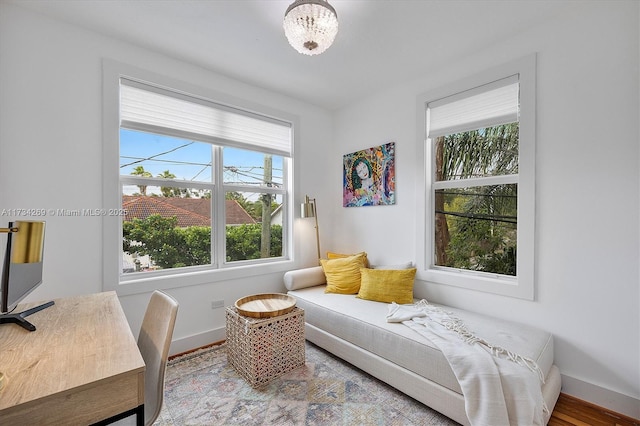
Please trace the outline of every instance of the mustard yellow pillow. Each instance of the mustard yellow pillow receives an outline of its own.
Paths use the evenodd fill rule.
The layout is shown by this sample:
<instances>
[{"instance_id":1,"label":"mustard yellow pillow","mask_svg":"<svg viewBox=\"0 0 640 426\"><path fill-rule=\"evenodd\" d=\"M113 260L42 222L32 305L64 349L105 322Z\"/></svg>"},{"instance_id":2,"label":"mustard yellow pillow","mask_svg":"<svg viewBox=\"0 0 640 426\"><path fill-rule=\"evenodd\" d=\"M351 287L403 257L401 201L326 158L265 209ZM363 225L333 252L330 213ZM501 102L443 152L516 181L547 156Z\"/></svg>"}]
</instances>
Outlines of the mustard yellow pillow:
<instances>
[{"instance_id":1,"label":"mustard yellow pillow","mask_svg":"<svg viewBox=\"0 0 640 426\"><path fill-rule=\"evenodd\" d=\"M359 254L363 254L366 256L366 252L362 252L354 254L347 254L339 253L328 251L327 254L327 259L332 259L343 258L353 256Z\"/></svg>"},{"instance_id":2,"label":"mustard yellow pillow","mask_svg":"<svg viewBox=\"0 0 640 426\"><path fill-rule=\"evenodd\" d=\"M367 254L366 252L362 252L354 254L345 254L332 252L328 251L330 252L327 252L327 259L333 259L344 258L353 256L358 255L363 255L364 257L364 266L368 268L368 263Z\"/></svg>"},{"instance_id":3,"label":"mustard yellow pillow","mask_svg":"<svg viewBox=\"0 0 640 426\"><path fill-rule=\"evenodd\" d=\"M397 270L375 269L369 269L363 268L361 271L361 285L357 297L363 299L389 303L394 302L401 304L413 303L413 288L416 271L416 268Z\"/></svg>"},{"instance_id":4,"label":"mustard yellow pillow","mask_svg":"<svg viewBox=\"0 0 640 426\"><path fill-rule=\"evenodd\" d=\"M361 278L360 271L365 265L365 257L363 253L346 257L331 259L321 259L321 264L326 277L327 286L324 293L355 294L359 292Z\"/></svg>"}]
</instances>

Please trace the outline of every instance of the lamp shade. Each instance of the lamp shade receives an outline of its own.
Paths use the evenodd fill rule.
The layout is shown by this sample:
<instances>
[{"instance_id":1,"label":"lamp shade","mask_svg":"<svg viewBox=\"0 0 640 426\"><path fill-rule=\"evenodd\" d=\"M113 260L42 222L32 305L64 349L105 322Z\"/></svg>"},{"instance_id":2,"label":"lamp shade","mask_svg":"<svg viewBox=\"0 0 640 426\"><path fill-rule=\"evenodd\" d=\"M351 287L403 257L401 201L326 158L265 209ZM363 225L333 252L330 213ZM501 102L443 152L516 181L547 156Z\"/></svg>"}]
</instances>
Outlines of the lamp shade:
<instances>
[{"instance_id":1,"label":"lamp shade","mask_svg":"<svg viewBox=\"0 0 640 426\"><path fill-rule=\"evenodd\" d=\"M316 217L315 198L312 203L312 201L306 195L305 202L301 204L301 217L303 218L307 218Z\"/></svg>"},{"instance_id":2,"label":"lamp shade","mask_svg":"<svg viewBox=\"0 0 640 426\"><path fill-rule=\"evenodd\" d=\"M317 55L325 51L333 42L338 31L338 21L335 9L325 0L297 0L289 6L285 14L283 25L285 34L291 46L300 53L307 55Z\"/></svg>"},{"instance_id":3,"label":"lamp shade","mask_svg":"<svg viewBox=\"0 0 640 426\"><path fill-rule=\"evenodd\" d=\"M301 218L315 218L316 242L318 260L320 261L320 242L318 222L316 202L315 198L311 199L308 195L305 196L305 200L301 205Z\"/></svg>"},{"instance_id":4,"label":"lamp shade","mask_svg":"<svg viewBox=\"0 0 640 426\"><path fill-rule=\"evenodd\" d=\"M18 231L14 234L15 242L12 249L11 258L11 263L37 263L42 262L43 253L45 222L18 221L16 224Z\"/></svg>"}]
</instances>

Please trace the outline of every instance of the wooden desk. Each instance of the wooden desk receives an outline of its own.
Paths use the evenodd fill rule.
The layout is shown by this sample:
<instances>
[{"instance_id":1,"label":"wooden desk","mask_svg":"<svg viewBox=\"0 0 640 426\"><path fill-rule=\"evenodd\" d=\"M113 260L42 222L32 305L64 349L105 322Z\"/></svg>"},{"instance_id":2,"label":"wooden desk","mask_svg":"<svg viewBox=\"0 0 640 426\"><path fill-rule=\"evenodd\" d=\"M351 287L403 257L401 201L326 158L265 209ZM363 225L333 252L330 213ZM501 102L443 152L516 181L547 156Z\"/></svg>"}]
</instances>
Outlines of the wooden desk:
<instances>
[{"instance_id":1,"label":"wooden desk","mask_svg":"<svg viewBox=\"0 0 640 426\"><path fill-rule=\"evenodd\" d=\"M0 371L6 375L4 388L0 392L0 425L54 424L75 425L89 425L134 410L138 417L138 425L144 416L144 375L145 365L115 292L108 292L91 295L67 298L55 300L55 305L29 316L29 320L37 327L36 331L30 332L14 324L0 325ZM19 312L37 304L22 304L15 310Z\"/></svg>"}]
</instances>

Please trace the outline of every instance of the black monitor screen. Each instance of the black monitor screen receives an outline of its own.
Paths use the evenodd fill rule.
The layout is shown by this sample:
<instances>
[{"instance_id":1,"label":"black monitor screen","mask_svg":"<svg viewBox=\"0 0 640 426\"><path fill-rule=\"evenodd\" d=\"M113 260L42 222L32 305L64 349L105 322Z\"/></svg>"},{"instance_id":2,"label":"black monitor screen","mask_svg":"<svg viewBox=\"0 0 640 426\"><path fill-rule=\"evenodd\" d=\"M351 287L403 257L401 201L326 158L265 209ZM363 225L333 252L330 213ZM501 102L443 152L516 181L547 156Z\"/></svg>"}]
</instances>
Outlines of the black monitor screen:
<instances>
[{"instance_id":1,"label":"black monitor screen","mask_svg":"<svg viewBox=\"0 0 640 426\"><path fill-rule=\"evenodd\" d=\"M3 307L3 312L7 312L11 310L40 284L42 283L43 262L36 263L24 263L26 264L13 263L10 265L8 286L7 293L7 305Z\"/></svg>"}]
</instances>

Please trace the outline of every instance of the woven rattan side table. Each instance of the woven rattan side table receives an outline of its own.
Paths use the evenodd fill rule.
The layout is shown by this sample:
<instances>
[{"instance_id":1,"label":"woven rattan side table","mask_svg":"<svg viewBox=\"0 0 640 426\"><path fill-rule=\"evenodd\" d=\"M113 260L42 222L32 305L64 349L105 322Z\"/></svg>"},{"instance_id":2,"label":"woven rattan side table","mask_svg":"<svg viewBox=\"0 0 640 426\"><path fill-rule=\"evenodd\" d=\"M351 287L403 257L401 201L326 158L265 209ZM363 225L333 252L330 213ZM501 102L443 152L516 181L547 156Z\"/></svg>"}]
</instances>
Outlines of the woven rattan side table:
<instances>
[{"instance_id":1,"label":"woven rattan side table","mask_svg":"<svg viewBox=\"0 0 640 426\"><path fill-rule=\"evenodd\" d=\"M260 387L265 385L282 374L304 365L305 359L304 310L296 307L289 313L269 318L260 319L240 315L235 307L226 307L226 328L227 356L229 364L253 387Z\"/></svg>"}]
</instances>

